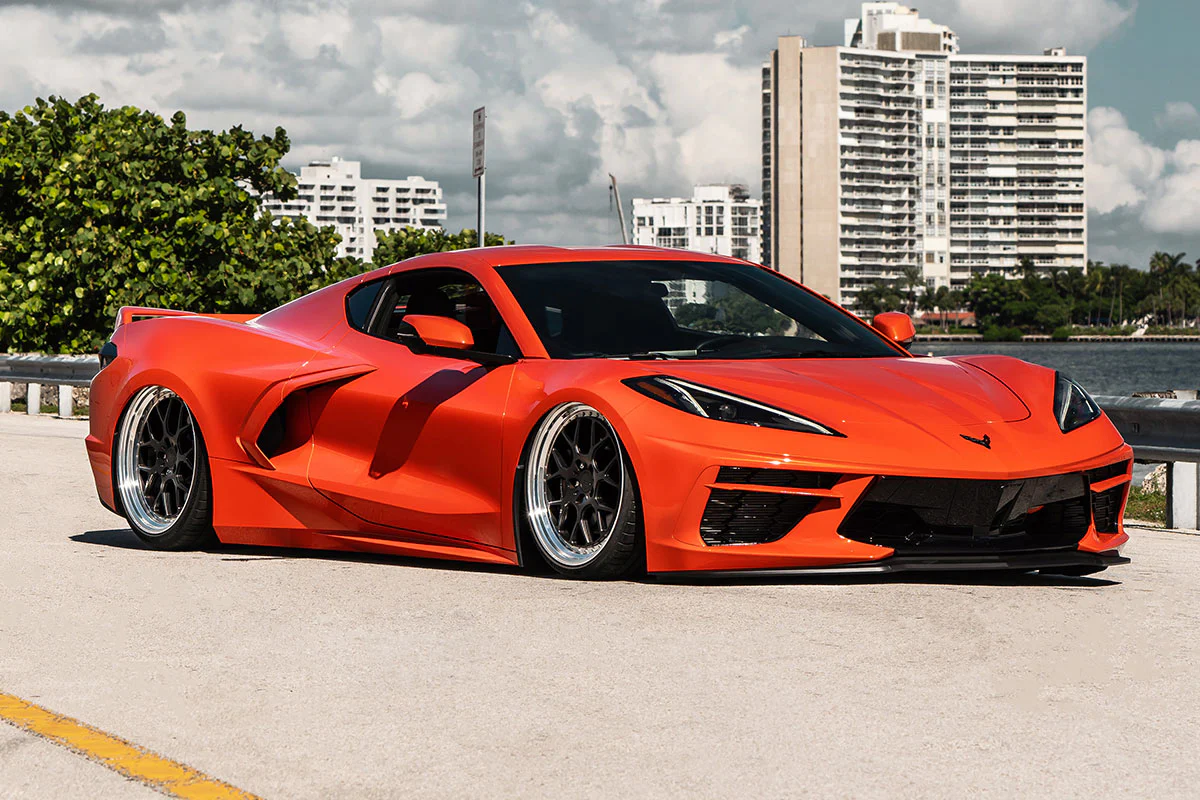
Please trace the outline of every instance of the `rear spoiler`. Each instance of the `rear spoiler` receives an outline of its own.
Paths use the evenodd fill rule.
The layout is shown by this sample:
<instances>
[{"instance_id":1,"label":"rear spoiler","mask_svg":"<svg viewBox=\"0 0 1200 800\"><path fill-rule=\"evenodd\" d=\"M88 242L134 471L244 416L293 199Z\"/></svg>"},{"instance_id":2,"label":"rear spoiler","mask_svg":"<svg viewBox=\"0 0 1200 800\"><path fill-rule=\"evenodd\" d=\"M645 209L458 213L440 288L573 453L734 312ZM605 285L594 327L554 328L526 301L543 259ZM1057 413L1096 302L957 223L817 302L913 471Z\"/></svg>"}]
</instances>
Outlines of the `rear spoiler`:
<instances>
[{"instance_id":1,"label":"rear spoiler","mask_svg":"<svg viewBox=\"0 0 1200 800\"><path fill-rule=\"evenodd\" d=\"M200 314L193 312L180 310L130 306L122 306L117 313L115 329L137 320L157 317L194 316L226 320L231 322L244 323L261 315L255 314Z\"/></svg>"}]
</instances>

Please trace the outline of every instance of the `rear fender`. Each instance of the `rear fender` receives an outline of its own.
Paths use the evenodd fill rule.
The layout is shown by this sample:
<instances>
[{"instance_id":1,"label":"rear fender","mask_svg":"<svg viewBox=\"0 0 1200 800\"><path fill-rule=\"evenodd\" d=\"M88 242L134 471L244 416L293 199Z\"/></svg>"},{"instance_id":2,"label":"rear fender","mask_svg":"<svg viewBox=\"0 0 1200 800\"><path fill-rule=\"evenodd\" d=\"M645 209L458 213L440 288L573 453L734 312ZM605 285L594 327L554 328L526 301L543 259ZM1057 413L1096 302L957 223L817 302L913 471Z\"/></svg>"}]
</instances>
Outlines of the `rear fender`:
<instances>
[{"instance_id":1,"label":"rear fender","mask_svg":"<svg viewBox=\"0 0 1200 800\"><path fill-rule=\"evenodd\" d=\"M255 462L240 441L249 434L248 425L262 417L263 422L279 403L263 408L264 403L283 399L283 385L298 376L325 372L344 380L348 368L361 374L371 368L317 350L317 344L284 336L253 326L195 315L148 319L119 329L113 338L118 350L117 358L100 372L93 384L101 387L102 408L98 408L92 434L110 450L120 412L141 388L158 384L174 391L187 403L201 430L211 458Z\"/></svg>"}]
</instances>

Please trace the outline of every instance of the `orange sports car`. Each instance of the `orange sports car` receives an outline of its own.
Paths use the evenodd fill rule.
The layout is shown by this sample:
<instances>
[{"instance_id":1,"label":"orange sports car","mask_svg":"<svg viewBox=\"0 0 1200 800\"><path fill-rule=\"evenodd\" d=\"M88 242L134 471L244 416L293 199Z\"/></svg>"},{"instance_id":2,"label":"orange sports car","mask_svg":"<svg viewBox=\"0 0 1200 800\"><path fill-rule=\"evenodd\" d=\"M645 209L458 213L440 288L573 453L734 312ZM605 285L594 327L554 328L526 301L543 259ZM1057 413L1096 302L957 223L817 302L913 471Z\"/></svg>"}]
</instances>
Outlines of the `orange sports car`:
<instances>
[{"instance_id":1,"label":"orange sports car","mask_svg":"<svg viewBox=\"0 0 1200 800\"><path fill-rule=\"evenodd\" d=\"M100 499L151 547L183 550L216 538L225 543L363 551L502 564L544 564L566 575L599 579L638 572L1017 569L1084 575L1121 562L1122 514L1131 478L1132 451L1085 390L1063 373L1002 356L918 358L906 351L914 326L904 314L882 314L871 325L776 272L739 260L664 249L629 247L574 249L520 246L424 255L333 285L257 317L233 317L144 308L123 308L92 385L88 451Z\"/></svg>"}]
</instances>

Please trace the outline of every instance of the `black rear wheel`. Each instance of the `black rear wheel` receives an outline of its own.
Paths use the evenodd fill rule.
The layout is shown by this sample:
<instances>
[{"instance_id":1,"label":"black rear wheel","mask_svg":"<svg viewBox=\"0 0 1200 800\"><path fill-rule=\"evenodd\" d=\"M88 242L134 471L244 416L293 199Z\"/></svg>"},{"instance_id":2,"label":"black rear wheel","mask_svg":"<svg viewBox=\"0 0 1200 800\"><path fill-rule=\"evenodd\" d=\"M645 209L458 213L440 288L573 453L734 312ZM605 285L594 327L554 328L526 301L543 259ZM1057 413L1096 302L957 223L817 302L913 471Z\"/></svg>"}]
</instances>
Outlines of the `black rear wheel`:
<instances>
[{"instance_id":1,"label":"black rear wheel","mask_svg":"<svg viewBox=\"0 0 1200 800\"><path fill-rule=\"evenodd\" d=\"M198 427L187 405L177 394L162 386L150 386L139 391L126 408L115 437L114 460L115 487L120 506L134 533L144 542L157 549L172 550L191 549L211 541L211 483L206 450Z\"/></svg>"}]
</instances>

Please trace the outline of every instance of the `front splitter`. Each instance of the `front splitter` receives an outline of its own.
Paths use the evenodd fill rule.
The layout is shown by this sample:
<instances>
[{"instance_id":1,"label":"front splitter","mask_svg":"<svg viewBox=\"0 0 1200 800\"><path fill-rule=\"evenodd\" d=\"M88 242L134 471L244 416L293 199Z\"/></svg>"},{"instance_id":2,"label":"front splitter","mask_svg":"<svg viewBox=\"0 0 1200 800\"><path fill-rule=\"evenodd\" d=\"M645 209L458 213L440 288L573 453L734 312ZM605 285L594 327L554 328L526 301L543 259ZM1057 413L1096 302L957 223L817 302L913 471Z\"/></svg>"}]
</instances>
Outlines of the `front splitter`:
<instances>
[{"instance_id":1,"label":"front splitter","mask_svg":"<svg viewBox=\"0 0 1200 800\"><path fill-rule=\"evenodd\" d=\"M1073 550L1003 554L923 556L894 556L871 562L862 562L825 567L777 568L736 570L690 571L655 573L656 577L664 578L694 576L742 578L757 577L782 577L807 575L874 574L905 572L980 571L1023 571L1064 569L1077 573L1097 571L1110 567L1130 563L1130 559L1119 555L1116 551L1096 553Z\"/></svg>"}]
</instances>

